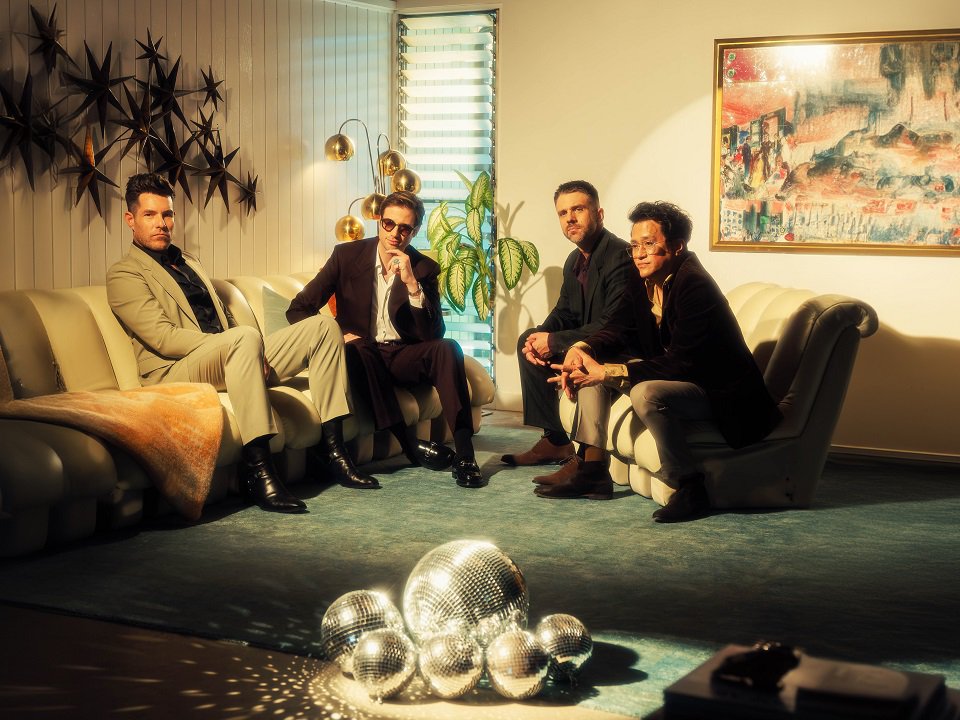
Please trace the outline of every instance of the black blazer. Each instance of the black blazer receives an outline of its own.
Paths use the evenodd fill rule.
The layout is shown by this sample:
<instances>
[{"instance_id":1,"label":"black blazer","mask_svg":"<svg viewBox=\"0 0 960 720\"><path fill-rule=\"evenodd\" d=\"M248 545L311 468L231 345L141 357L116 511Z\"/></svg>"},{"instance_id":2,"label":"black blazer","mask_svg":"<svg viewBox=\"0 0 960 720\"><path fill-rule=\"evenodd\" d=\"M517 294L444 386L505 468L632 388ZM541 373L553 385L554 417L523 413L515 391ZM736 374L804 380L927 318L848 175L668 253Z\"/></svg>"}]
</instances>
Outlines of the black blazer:
<instances>
[{"instance_id":1,"label":"black blazer","mask_svg":"<svg viewBox=\"0 0 960 720\"><path fill-rule=\"evenodd\" d=\"M765 437L782 418L779 410L766 388L763 378L743 337L735 317L721 291L693 253L688 252L673 275L664 286L663 313L659 329L659 352L641 360L628 363L630 385L649 380L672 380L692 382L704 389L711 404L721 432L731 447L742 447ZM597 354L618 341L611 329L607 329L586 340Z\"/></svg>"},{"instance_id":2,"label":"black blazer","mask_svg":"<svg viewBox=\"0 0 960 720\"><path fill-rule=\"evenodd\" d=\"M373 237L337 245L330 257L317 274L292 301L286 315L289 322L293 323L319 312L332 295L336 295L338 325L344 333L353 333L361 337L372 338L375 333L373 321L377 243L378 239ZM409 302L409 294L405 284L396 275L391 291L388 310L392 321L403 341L415 342L444 337L445 327L441 312L439 285L440 267L436 262L408 245L405 252L411 259L413 273L423 290L424 308L414 308Z\"/></svg>"},{"instance_id":3,"label":"black blazer","mask_svg":"<svg viewBox=\"0 0 960 720\"><path fill-rule=\"evenodd\" d=\"M572 269L581 253L577 248L568 255L563 267L563 281L558 301L546 318L536 329L551 333L551 351L560 354L565 353L569 347L607 326L629 324L630 307L627 301L627 290L632 285L642 284L627 252L629 244L614 235L606 229L602 229L600 238L591 255L588 276L589 292L585 298L580 285Z\"/></svg>"}]
</instances>

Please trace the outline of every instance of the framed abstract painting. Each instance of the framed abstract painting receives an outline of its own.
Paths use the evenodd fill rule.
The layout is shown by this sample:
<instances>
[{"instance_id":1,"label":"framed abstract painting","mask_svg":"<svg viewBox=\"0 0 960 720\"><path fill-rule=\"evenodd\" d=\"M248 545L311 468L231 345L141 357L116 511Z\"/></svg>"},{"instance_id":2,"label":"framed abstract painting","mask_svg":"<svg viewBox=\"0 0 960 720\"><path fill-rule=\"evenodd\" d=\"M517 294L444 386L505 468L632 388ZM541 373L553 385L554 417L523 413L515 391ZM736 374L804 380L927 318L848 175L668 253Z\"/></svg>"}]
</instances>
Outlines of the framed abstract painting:
<instances>
[{"instance_id":1,"label":"framed abstract painting","mask_svg":"<svg viewBox=\"0 0 960 720\"><path fill-rule=\"evenodd\" d=\"M960 254L960 30L945 30L820 36L715 40L711 248L721 250L857 252L900 254Z\"/></svg>"}]
</instances>

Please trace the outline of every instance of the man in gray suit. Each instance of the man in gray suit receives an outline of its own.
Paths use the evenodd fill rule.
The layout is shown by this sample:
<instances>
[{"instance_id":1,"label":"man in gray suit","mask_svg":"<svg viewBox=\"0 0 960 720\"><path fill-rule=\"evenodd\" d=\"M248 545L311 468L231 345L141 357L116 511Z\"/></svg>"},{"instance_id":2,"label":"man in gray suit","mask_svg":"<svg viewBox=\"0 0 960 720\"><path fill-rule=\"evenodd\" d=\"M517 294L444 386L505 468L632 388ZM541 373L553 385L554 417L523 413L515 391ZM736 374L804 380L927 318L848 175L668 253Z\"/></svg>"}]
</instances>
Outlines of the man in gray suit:
<instances>
[{"instance_id":1,"label":"man in gray suit","mask_svg":"<svg viewBox=\"0 0 960 720\"><path fill-rule=\"evenodd\" d=\"M243 445L239 470L241 490L264 510L289 513L305 511L306 505L283 486L272 463L268 440L278 433L267 391L267 382L294 375L308 367L311 396L322 421L324 441L334 475L346 487L379 488L377 480L356 470L342 445L342 418L351 413L342 336L334 319L318 315L263 337L256 328L238 325L218 296L198 259L172 244L174 223L173 188L163 177L155 174L132 175L127 184L125 221L133 233L133 243L127 256L113 265L107 273L107 293L112 310L130 336L136 354L142 385L183 381L208 383L228 393Z\"/></svg>"}]
</instances>

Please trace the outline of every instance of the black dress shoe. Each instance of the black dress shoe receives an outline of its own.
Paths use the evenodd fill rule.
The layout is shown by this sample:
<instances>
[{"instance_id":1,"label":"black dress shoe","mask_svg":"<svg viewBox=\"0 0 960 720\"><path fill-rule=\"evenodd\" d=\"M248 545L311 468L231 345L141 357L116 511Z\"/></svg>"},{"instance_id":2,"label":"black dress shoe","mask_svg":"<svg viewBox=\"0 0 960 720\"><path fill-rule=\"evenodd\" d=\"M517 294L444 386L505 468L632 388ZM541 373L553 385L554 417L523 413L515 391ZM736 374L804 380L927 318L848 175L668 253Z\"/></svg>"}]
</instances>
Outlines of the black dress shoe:
<instances>
[{"instance_id":1,"label":"black dress shoe","mask_svg":"<svg viewBox=\"0 0 960 720\"><path fill-rule=\"evenodd\" d=\"M466 458L458 457L454 459L453 466L452 475L455 479L458 486L466 488L480 488L488 485L488 480L484 478L474 458Z\"/></svg>"},{"instance_id":2,"label":"black dress shoe","mask_svg":"<svg viewBox=\"0 0 960 720\"><path fill-rule=\"evenodd\" d=\"M693 520L708 515L710 508L709 498L706 491L704 478L701 473L681 483L679 488L665 505L654 512L652 516L656 522L667 523Z\"/></svg>"},{"instance_id":3,"label":"black dress shoe","mask_svg":"<svg viewBox=\"0 0 960 720\"><path fill-rule=\"evenodd\" d=\"M239 467L241 488L246 498L255 503L265 511L285 513L301 513L306 511L306 504L291 494L277 477L268 457L255 460L241 460Z\"/></svg>"},{"instance_id":4,"label":"black dress shoe","mask_svg":"<svg viewBox=\"0 0 960 720\"><path fill-rule=\"evenodd\" d=\"M451 467L455 457L455 453L445 445L425 440L418 440L411 453L406 456L414 465L421 465L433 471L441 471Z\"/></svg>"}]
</instances>

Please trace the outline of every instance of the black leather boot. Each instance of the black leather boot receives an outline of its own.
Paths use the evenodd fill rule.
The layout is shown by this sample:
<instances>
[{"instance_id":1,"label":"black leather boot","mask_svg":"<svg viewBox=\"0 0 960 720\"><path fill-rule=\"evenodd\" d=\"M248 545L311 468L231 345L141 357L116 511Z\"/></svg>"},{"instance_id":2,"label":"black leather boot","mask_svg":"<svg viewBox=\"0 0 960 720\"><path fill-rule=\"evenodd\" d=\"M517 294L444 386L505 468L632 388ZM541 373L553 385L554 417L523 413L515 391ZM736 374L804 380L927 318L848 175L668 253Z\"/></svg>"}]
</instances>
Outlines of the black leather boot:
<instances>
[{"instance_id":1,"label":"black leather boot","mask_svg":"<svg viewBox=\"0 0 960 720\"><path fill-rule=\"evenodd\" d=\"M377 489L381 487L380 483L373 477L358 470L355 466L344 446L342 430L342 421L338 419L322 423L322 443L327 455L328 467L334 479L341 485L345 487L359 489Z\"/></svg>"},{"instance_id":2,"label":"black leather boot","mask_svg":"<svg viewBox=\"0 0 960 720\"><path fill-rule=\"evenodd\" d=\"M246 498L255 503L264 511L287 513L301 513L307 510L305 503L289 493L277 476L271 460L269 449L253 444L249 444L243 448L239 469L240 487Z\"/></svg>"}]
</instances>

